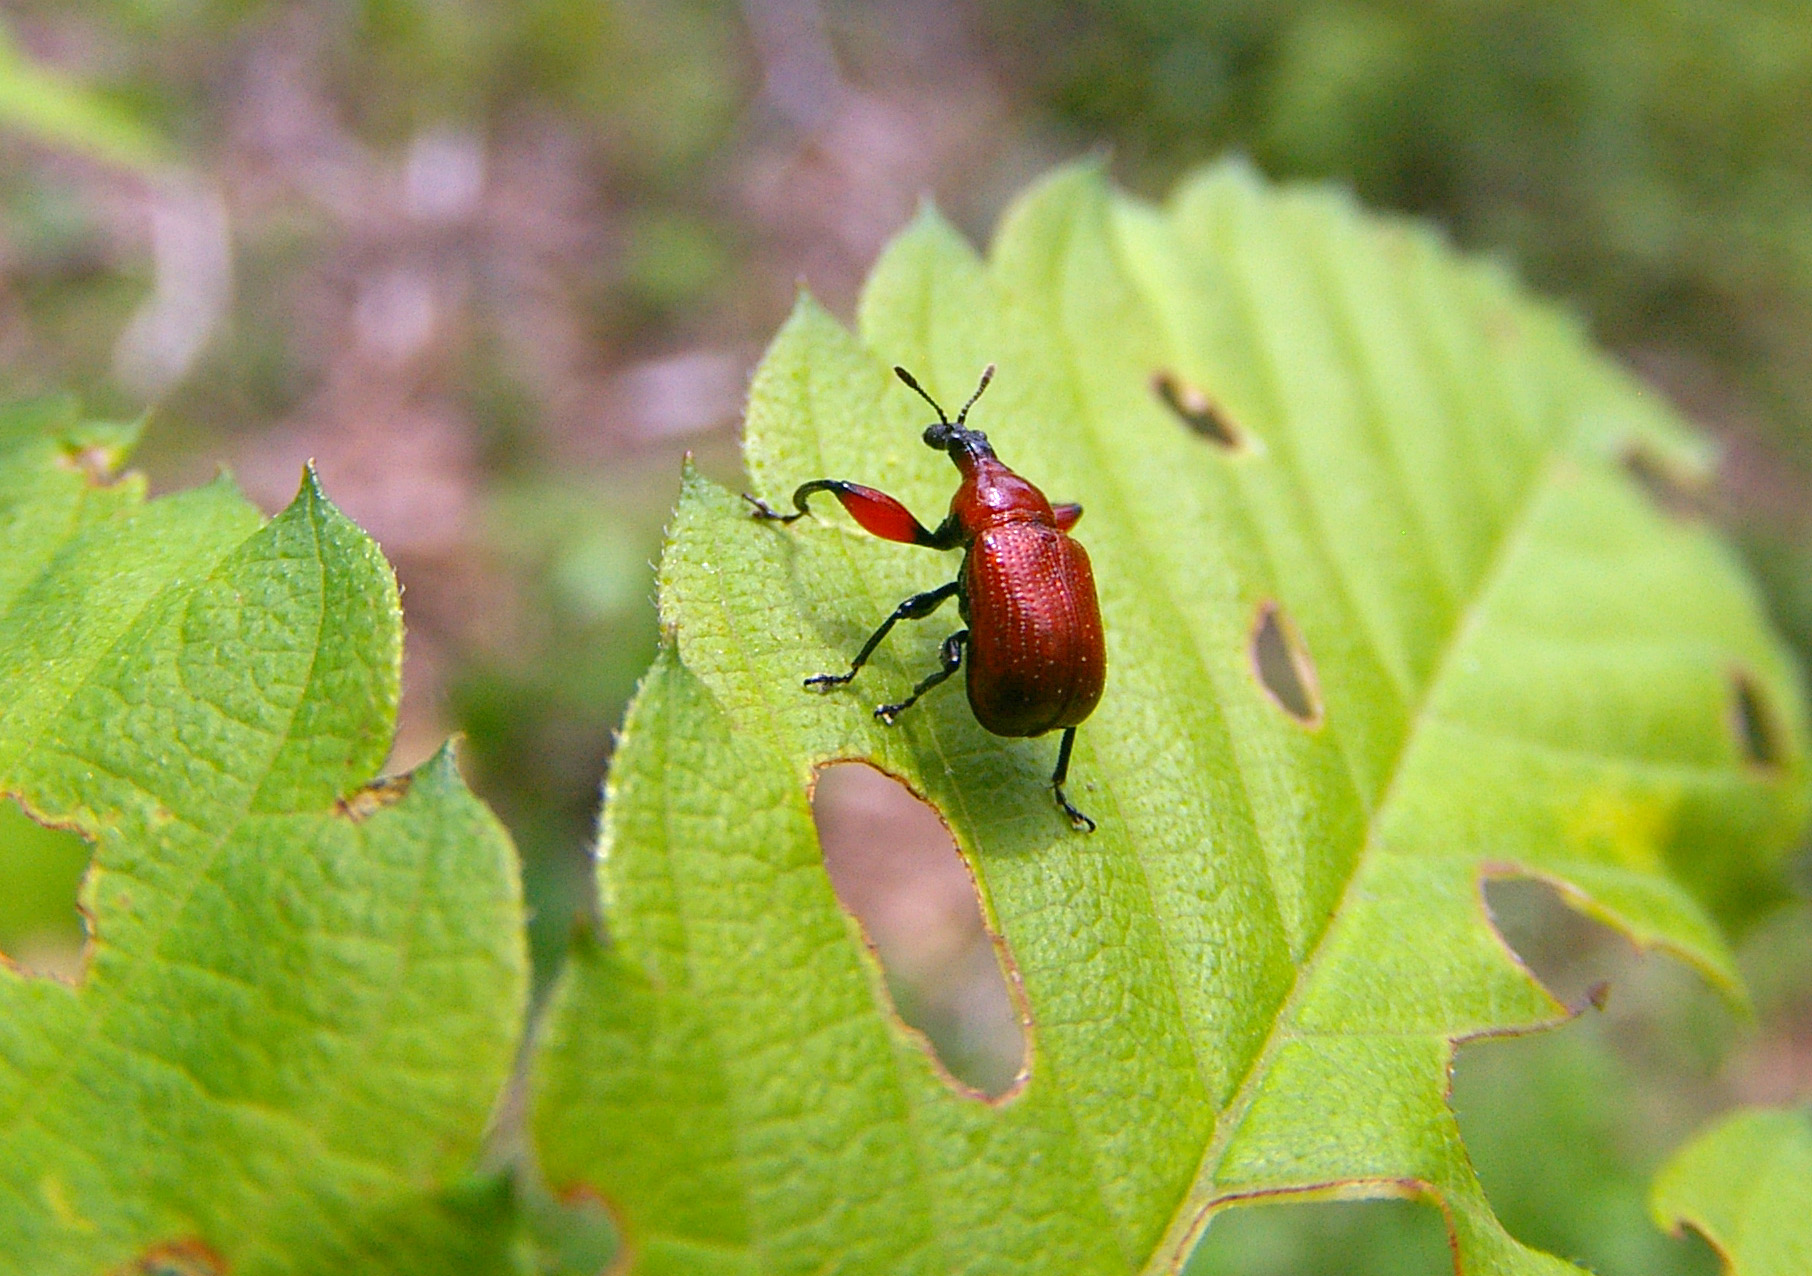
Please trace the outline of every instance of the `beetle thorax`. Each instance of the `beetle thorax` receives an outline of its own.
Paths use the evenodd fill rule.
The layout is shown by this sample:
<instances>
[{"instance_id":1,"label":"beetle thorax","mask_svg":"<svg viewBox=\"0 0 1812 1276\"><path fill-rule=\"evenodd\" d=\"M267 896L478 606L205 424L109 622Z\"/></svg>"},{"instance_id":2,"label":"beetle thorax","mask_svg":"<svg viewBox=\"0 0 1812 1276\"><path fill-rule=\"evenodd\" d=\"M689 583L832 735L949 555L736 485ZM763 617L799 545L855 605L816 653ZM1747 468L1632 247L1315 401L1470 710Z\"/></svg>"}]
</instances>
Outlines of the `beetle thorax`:
<instances>
[{"instance_id":1,"label":"beetle thorax","mask_svg":"<svg viewBox=\"0 0 1812 1276\"><path fill-rule=\"evenodd\" d=\"M990 450L985 456L953 456L965 478L952 499L951 509L970 539L989 528L1017 522L1030 522L1055 527L1054 514L1048 501L1038 488L996 459Z\"/></svg>"}]
</instances>

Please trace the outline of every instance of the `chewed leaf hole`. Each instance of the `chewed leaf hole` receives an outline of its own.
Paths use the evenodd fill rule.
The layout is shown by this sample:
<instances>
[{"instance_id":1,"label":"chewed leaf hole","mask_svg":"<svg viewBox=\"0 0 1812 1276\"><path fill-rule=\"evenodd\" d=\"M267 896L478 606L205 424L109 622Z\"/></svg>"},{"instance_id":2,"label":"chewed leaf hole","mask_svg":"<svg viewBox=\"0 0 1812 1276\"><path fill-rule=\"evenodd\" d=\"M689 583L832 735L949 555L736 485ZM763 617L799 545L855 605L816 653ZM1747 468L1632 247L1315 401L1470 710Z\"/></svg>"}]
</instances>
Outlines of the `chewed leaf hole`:
<instances>
[{"instance_id":1,"label":"chewed leaf hole","mask_svg":"<svg viewBox=\"0 0 1812 1276\"><path fill-rule=\"evenodd\" d=\"M1768 698L1762 687L1746 671L1738 670L1731 674L1733 696L1731 713L1732 725L1737 743L1747 761L1754 766L1771 769L1780 766L1784 759L1779 726Z\"/></svg>"},{"instance_id":2,"label":"chewed leaf hole","mask_svg":"<svg viewBox=\"0 0 1812 1276\"><path fill-rule=\"evenodd\" d=\"M840 763L820 769L813 796L814 816L830 879L842 904L861 924L883 968L895 1013L921 1035L945 1074L963 1088L996 1099L1012 1089L1024 1070L1026 1045L1020 1016L1004 972L1014 968L1003 943L986 928L972 874L938 814L894 779L863 763Z\"/></svg>"},{"instance_id":3,"label":"chewed leaf hole","mask_svg":"<svg viewBox=\"0 0 1812 1276\"><path fill-rule=\"evenodd\" d=\"M1702 476L1687 469L1678 462L1641 443L1630 443L1621 452L1621 461L1625 470L1664 513L1678 519L1699 518L1706 512L1707 484Z\"/></svg>"},{"instance_id":4,"label":"chewed leaf hole","mask_svg":"<svg viewBox=\"0 0 1812 1276\"><path fill-rule=\"evenodd\" d=\"M81 882L90 860L90 846L75 833L39 825L10 800L0 799L0 953L27 973L72 980L80 974L85 928L76 902Z\"/></svg>"},{"instance_id":5,"label":"chewed leaf hole","mask_svg":"<svg viewBox=\"0 0 1812 1276\"><path fill-rule=\"evenodd\" d=\"M620 1222L621 1212L592 1185L582 1182L564 1186L557 1194L531 1190L518 1197L532 1235L558 1239L559 1271L570 1272L616 1273L631 1270L635 1256L629 1247Z\"/></svg>"},{"instance_id":6,"label":"chewed leaf hole","mask_svg":"<svg viewBox=\"0 0 1812 1276\"><path fill-rule=\"evenodd\" d=\"M1195 1273L1239 1273L1243 1276L1299 1276L1312 1272L1388 1271L1396 1276L1451 1276L1455 1265L1439 1209L1416 1199L1328 1200L1312 1201L1283 1197L1271 1202L1261 1198L1250 1206L1218 1213L1197 1247L1186 1270Z\"/></svg>"},{"instance_id":7,"label":"chewed leaf hole","mask_svg":"<svg viewBox=\"0 0 1812 1276\"><path fill-rule=\"evenodd\" d=\"M1485 906L1491 925L1530 973L1561 1003L1576 1010L1602 1002L1608 987L1625 982L1642 958L1639 951L1625 936L1584 912L1581 905L1548 881L1523 876L1492 876L1482 883Z\"/></svg>"},{"instance_id":8,"label":"chewed leaf hole","mask_svg":"<svg viewBox=\"0 0 1812 1276\"><path fill-rule=\"evenodd\" d=\"M1251 638L1251 660L1256 677L1270 698L1299 723L1312 728L1321 725L1322 709L1314 667L1300 637L1276 603L1267 601L1260 608Z\"/></svg>"},{"instance_id":9,"label":"chewed leaf hole","mask_svg":"<svg viewBox=\"0 0 1812 1276\"><path fill-rule=\"evenodd\" d=\"M227 1271L227 1266L221 1257L199 1240L187 1239L179 1241L159 1244L144 1252L128 1270L136 1276L220 1276Z\"/></svg>"},{"instance_id":10,"label":"chewed leaf hole","mask_svg":"<svg viewBox=\"0 0 1812 1276\"><path fill-rule=\"evenodd\" d=\"M122 477L120 468L130 452L128 433L119 427L92 425L65 433L60 440L58 463L64 468L80 474L91 486L100 487L111 486Z\"/></svg>"},{"instance_id":11,"label":"chewed leaf hole","mask_svg":"<svg viewBox=\"0 0 1812 1276\"><path fill-rule=\"evenodd\" d=\"M1224 408L1211 399L1206 393L1167 371L1161 371L1153 375L1152 386L1161 401L1193 432L1227 449L1243 448L1246 444L1245 435L1234 423Z\"/></svg>"}]
</instances>

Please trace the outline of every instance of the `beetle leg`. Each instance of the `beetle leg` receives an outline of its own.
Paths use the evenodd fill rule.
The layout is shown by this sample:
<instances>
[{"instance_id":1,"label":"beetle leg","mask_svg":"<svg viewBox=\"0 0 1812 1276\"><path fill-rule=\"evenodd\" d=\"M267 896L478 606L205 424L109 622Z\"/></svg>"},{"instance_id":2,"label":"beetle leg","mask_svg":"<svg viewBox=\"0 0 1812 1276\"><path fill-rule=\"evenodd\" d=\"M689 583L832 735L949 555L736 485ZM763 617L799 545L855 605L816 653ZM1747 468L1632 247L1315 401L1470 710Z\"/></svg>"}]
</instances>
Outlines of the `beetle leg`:
<instances>
[{"instance_id":1,"label":"beetle leg","mask_svg":"<svg viewBox=\"0 0 1812 1276\"><path fill-rule=\"evenodd\" d=\"M1072 726L1065 729L1062 737L1058 759L1051 781L1052 788L1056 803L1070 819L1073 829L1091 833L1097 828L1095 822L1072 805L1065 795L1063 787L1067 774L1077 728Z\"/></svg>"},{"instance_id":2,"label":"beetle leg","mask_svg":"<svg viewBox=\"0 0 1812 1276\"><path fill-rule=\"evenodd\" d=\"M937 549L952 548L957 542L951 527L941 526L935 531L925 528L904 504L879 490L844 480L822 479L799 485L794 494L795 513L783 514L760 499L746 493L743 498L755 508L755 518L789 524L809 513L809 497L826 490L834 495L848 512L865 530L883 539Z\"/></svg>"},{"instance_id":3,"label":"beetle leg","mask_svg":"<svg viewBox=\"0 0 1812 1276\"><path fill-rule=\"evenodd\" d=\"M970 632L965 629L952 634L943 643L940 650L941 668L920 681L906 699L898 703L878 706L874 716L886 725L893 725L903 711L918 701L921 696L953 675L960 667L963 649Z\"/></svg>"},{"instance_id":4,"label":"beetle leg","mask_svg":"<svg viewBox=\"0 0 1812 1276\"><path fill-rule=\"evenodd\" d=\"M1067 532L1078 522L1084 510L1081 504L1072 502L1054 504L1052 508L1055 522L1058 529Z\"/></svg>"},{"instance_id":5,"label":"beetle leg","mask_svg":"<svg viewBox=\"0 0 1812 1276\"><path fill-rule=\"evenodd\" d=\"M741 498L754 507L756 519L767 521L775 521L785 524L790 524L802 516L803 511L791 514L783 514L776 510L765 501L748 493L743 493Z\"/></svg>"},{"instance_id":6,"label":"beetle leg","mask_svg":"<svg viewBox=\"0 0 1812 1276\"><path fill-rule=\"evenodd\" d=\"M956 594L961 582L953 581L947 584L905 599L870 637L853 660L849 670L843 674L819 674L806 679L804 685L809 689L824 690L849 683L864 665L879 644L897 622L907 619L920 619L929 616L945 601Z\"/></svg>"}]
</instances>

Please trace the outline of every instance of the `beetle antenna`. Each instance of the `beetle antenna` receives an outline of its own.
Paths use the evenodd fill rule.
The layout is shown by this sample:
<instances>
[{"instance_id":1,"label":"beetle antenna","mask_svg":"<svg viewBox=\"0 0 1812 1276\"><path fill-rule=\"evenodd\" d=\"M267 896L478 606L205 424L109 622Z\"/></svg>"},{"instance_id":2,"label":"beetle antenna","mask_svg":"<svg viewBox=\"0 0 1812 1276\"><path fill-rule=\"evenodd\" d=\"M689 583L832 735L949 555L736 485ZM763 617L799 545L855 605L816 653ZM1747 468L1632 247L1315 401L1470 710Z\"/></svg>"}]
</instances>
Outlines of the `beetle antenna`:
<instances>
[{"instance_id":1,"label":"beetle antenna","mask_svg":"<svg viewBox=\"0 0 1812 1276\"><path fill-rule=\"evenodd\" d=\"M940 423L946 425L951 424L944 410L937 402L903 366L895 365L894 370L899 379L928 402L938 414Z\"/></svg>"},{"instance_id":2,"label":"beetle antenna","mask_svg":"<svg viewBox=\"0 0 1812 1276\"><path fill-rule=\"evenodd\" d=\"M996 371L996 365L989 363L982 372L978 386L964 405L955 421L955 425L963 427L967 413L989 385Z\"/></svg>"}]
</instances>

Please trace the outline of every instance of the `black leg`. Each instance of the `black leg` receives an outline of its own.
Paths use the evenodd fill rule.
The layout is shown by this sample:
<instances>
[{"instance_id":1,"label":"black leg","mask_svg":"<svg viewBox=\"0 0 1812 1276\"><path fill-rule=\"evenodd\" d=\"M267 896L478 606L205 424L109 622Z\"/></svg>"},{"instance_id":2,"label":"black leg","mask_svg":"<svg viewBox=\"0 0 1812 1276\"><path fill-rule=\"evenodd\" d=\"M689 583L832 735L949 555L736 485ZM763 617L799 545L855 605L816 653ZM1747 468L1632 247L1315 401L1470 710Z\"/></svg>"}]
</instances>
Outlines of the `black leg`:
<instances>
[{"instance_id":1,"label":"black leg","mask_svg":"<svg viewBox=\"0 0 1812 1276\"><path fill-rule=\"evenodd\" d=\"M1097 827L1095 822L1072 805L1065 795L1063 786L1066 779L1077 728L1073 726L1065 729L1062 737L1058 759L1051 781L1052 788L1056 803L1070 819L1072 827L1080 831L1092 833Z\"/></svg>"},{"instance_id":2,"label":"black leg","mask_svg":"<svg viewBox=\"0 0 1812 1276\"><path fill-rule=\"evenodd\" d=\"M941 668L920 681L909 696L900 703L880 705L875 711L875 717L887 725L893 725L901 713L919 700L921 696L953 675L961 665L963 648L968 638L968 630L960 630L948 637L941 646L940 653Z\"/></svg>"},{"instance_id":3,"label":"black leg","mask_svg":"<svg viewBox=\"0 0 1812 1276\"><path fill-rule=\"evenodd\" d=\"M808 498L817 492L828 491L837 494L856 486L845 481L825 479L808 482L797 488L793 498L796 512L784 515L761 499L747 493L742 494L744 500L754 507L756 517L763 520L791 524L810 512Z\"/></svg>"},{"instance_id":4,"label":"black leg","mask_svg":"<svg viewBox=\"0 0 1812 1276\"><path fill-rule=\"evenodd\" d=\"M850 682L864 665L879 644L898 621L906 619L920 619L929 616L945 601L959 592L960 582L953 581L943 586L911 597L901 603L870 637L853 660L850 668L845 674L820 674L805 679L804 685L809 689L824 690Z\"/></svg>"},{"instance_id":5,"label":"black leg","mask_svg":"<svg viewBox=\"0 0 1812 1276\"><path fill-rule=\"evenodd\" d=\"M755 508L755 518L789 524L803 516L804 511L791 514L783 514L776 510L763 500L748 493L743 493L742 498Z\"/></svg>"}]
</instances>

